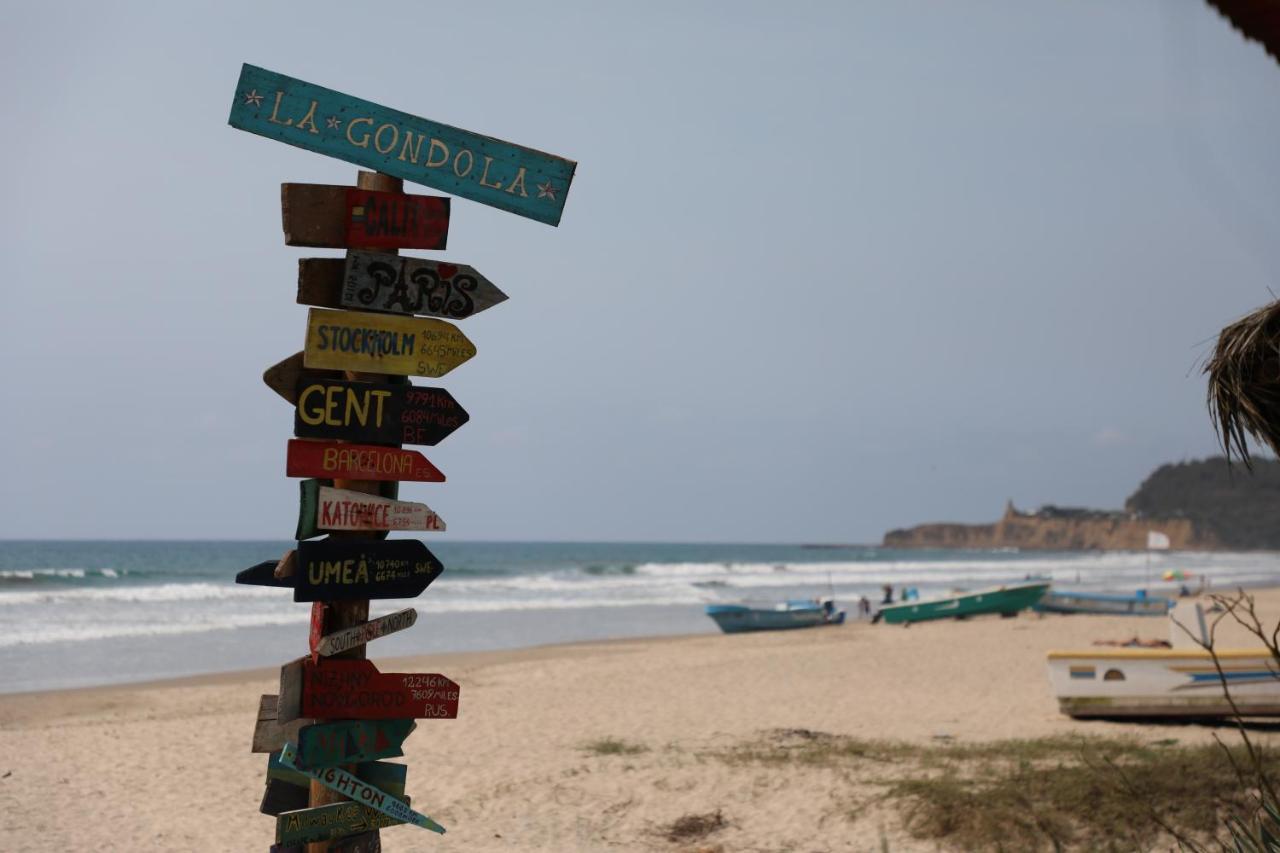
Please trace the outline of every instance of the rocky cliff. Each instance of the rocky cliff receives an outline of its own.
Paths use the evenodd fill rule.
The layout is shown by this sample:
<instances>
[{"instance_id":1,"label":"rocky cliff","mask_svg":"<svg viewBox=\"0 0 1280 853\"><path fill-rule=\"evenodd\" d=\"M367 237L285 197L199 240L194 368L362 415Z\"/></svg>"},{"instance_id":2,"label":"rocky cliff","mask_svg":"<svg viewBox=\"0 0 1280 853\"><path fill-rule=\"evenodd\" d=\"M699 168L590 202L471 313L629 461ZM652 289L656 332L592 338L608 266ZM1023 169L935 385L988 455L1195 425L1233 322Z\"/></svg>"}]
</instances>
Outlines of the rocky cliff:
<instances>
[{"instance_id":1,"label":"rocky cliff","mask_svg":"<svg viewBox=\"0 0 1280 853\"><path fill-rule=\"evenodd\" d=\"M898 548L1016 548L1030 550L1145 550L1149 530L1167 535L1174 550L1280 550L1280 462L1258 459L1252 473L1240 467L1229 468L1221 456L1207 460L1166 465L1153 472L1126 502L1124 510L1116 511L1044 507L1034 512L1018 512L1010 502L1000 520L990 524L928 524L887 532L883 545Z\"/></svg>"}]
</instances>

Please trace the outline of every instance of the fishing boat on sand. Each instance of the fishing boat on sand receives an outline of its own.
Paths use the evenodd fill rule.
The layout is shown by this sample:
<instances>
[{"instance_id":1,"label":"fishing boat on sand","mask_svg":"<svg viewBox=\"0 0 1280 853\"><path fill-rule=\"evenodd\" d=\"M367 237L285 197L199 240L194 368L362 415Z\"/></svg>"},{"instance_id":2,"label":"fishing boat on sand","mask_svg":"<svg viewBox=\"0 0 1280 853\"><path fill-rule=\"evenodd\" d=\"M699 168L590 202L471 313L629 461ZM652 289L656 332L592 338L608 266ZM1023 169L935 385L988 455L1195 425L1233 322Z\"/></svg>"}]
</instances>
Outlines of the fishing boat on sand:
<instances>
[{"instance_id":1,"label":"fishing boat on sand","mask_svg":"<svg viewBox=\"0 0 1280 853\"><path fill-rule=\"evenodd\" d=\"M908 624L914 622L951 618L963 618L977 615L998 613L1004 616L1011 616L1036 604L1049 588L1049 582L1035 582L959 593L935 599L917 600L881 606L874 621L883 621L890 624Z\"/></svg>"},{"instance_id":2,"label":"fishing boat on sand","mask_svg":"<svg viewBox=\"0 0 1280 853\"><path fill-rule=\"evenodd\" d=\"M706 606L706 614L713 619L724 633L734 633L767 630L780 630L842 624L845 618L845 610L835 611L833 599L820 600L789 600L768 608L743 605L711 604Z\"/></svg>"},{"instance_id":3,"label":"fishing boat on sand","mask_svg":"<svg viewBox=\"0 0 1280 853\"><path fill-rule=\"evenodd\" d=\"M1241 717L1280 716L1280 668L1266 648L1217 651L1217 665L1208 651L1198 648L1186 650L1134 648L1048 653L1049 678L1063 714L1079 718L1152 717L1195 719L1232 716L1234 712L1223 691L1224 679Z\"/></svg>"},{"instance_id":4,"label":"fishing boat on sand","mask_svg":"<svg viewBox=\"0 0 1280 853\"><path fill-rule=\"evenodd\" d=\"M1031 608L1036 611L1069 614L1145 615L1154 616L1165 616L1175 605L1175 600L1159 597L1149 597L1142 593L1130 595L1077 592L1051 589Z\"/></svg>"}]
</instances>

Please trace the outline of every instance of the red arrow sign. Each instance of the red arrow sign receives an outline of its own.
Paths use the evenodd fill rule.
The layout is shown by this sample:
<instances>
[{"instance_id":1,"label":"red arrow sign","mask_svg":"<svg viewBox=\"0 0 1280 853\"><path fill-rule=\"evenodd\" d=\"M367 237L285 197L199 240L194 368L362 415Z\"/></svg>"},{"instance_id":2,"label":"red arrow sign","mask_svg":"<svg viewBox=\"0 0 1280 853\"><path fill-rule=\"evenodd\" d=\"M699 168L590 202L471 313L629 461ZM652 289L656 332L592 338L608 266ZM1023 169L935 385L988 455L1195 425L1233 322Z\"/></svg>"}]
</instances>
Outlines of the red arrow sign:
<instances>
[{"instance_id":1,"label":"red arrow sign","mask_svg":"<svg viewBox=\"0 0 1280 853\"><path fill-rule=\"evenodd\" d=\"M329 479L385 480L431 482L445 482L445 475L420 453L416 451L370 445L291 439L288 443L286 476Z\"/></svg>"},{"instance_id":2,"label":"red arrow sign","mask_svg":"<svg viewBox=\"0 0 1280 853\"><path fill-rule=\"evenodd\" d=\"M439 674L381 673L371 661L360 659L322 659L316 663L305 657L302 661L301 713L303 717L364 719L457 718L460 685Z\"/></svg>"}]
</instances>

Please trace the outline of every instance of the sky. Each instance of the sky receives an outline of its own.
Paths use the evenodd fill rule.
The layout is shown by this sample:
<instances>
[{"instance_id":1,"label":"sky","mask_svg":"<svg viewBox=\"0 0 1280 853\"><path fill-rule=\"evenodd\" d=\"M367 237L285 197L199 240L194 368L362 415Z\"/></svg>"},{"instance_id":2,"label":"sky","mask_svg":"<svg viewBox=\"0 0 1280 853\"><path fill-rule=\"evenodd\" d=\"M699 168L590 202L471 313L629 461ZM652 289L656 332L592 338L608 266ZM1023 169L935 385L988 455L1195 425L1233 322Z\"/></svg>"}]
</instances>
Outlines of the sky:
<instances>
[{"instance_id":1,"label":"sky","mask_svg":"<svg viewBox=\"0 0 1280 853\"><path fill-rule=\"evenodd\" d=\"M1274 297L1280 245L1280 67L1204 4L1159 2L503 3L223 3L13 3L0 36L8 202L0 209L4 255L0 350L7 372L0 422L3 482L0 538L288 538L297 517L297 483L283 476L293 411L260 382L262 370L303 347L306 309L294 303L297 259L341 253L284 246L279 211L280 182L354 184L357 167L227 126L240 65L246 62L411 113L578 161L559 228L456 198L446 253L407 252L474 265L511 299L460 324L480 353L443 379L414 381L451 390L472 421L425 455L449 476L445 484L405 484L400 497L429 503L458 540L878 542L887 529L928 521L993 520L1006 503L1118 507L1156 465L1215 453L1200 366L1222 326Z\"/></svg>"}]
</instances>

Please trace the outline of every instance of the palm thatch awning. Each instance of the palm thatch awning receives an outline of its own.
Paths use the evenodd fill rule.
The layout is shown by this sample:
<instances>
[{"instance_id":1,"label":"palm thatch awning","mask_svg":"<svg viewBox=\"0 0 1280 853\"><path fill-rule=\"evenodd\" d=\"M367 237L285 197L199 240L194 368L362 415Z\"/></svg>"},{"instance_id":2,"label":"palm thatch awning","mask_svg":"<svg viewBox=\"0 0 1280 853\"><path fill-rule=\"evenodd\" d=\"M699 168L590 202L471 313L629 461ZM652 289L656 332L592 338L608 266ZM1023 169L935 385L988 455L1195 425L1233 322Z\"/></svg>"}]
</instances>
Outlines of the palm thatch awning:
<instances>
[{"instance_id":1,"label":"palm thatch awning","mask_svg":"<svg viewBox=\"0 0 1280 853\"><path fill-rule=\"evenodd\" d=\"M1230 21L1245 37L1259 42L1274 59L1280 62L1280 3L1275 0L1206 0L1209 4Z\"/></svg>"},{"instance_id":2,"label":"palm thatch awning","mask_svg":"<svg viewBox=\"0 0 1280 853\"><path fill-rule=\"evenodd\" d=\"M1219 336L1215 350L1204 369L1208 376L1208 404L1211 417L1229 462L1233 452L1249 467L1250 459L1246 436L1251 436L1280 455L1280 300L1248 315L1223 329Z\"/></svg>"}]
</instances>

